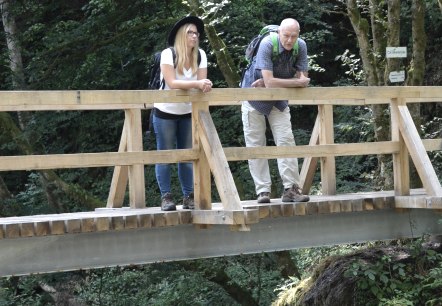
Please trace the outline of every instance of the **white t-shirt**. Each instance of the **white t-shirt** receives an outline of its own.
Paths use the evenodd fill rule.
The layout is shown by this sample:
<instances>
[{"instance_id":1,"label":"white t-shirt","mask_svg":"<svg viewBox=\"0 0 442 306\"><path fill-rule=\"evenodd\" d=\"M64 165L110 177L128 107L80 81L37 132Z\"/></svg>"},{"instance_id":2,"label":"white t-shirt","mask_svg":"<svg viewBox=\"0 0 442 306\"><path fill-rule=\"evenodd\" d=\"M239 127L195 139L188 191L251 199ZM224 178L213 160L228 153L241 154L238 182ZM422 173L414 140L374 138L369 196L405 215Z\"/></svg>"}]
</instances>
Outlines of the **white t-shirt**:
<instances>
[{"instance_id":1,"label":"white t-shirt","mask_svg":"<svg viewBox=\"0 0 442 306\"><path fill-rule=\"evenodd\" d=\"M154 107L158 109L163 112L179 115L191 113L191 105L190 101L185 103L154 103ZM173 55L171 49L167 48L161 52L161 60L160 65L165 64L169 65L174 66L173 59ZM186 70L184 67L183 74L178 74L178 72L175 68L175 76L177 80L197 80L197 73L192 77L192 69ZM199 49L201 56L201 60L199 68L207 68L207 56L203 49ZM166 82L164 90L170 90ZM161 73L161 80L163 76Z\"/></svg>"}]
</instances>

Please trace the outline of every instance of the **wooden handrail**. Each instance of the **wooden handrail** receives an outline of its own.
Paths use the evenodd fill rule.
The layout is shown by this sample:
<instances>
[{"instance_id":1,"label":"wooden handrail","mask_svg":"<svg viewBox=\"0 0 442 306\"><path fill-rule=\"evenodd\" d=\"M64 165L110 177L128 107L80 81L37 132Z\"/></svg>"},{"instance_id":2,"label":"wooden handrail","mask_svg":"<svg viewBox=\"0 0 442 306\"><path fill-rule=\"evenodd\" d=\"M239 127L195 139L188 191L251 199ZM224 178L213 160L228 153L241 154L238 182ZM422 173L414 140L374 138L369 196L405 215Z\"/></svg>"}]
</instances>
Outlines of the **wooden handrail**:
<instances>
[{"instance_id":1,"label":"wooden handrail","mask_svg":"<svg viewBox=\"0 0 442 306\"><path fill-rule=\"evenodd\" d=\"M27 170L115 166L107 207L121 207L128 182L130 207L135 208L145 207L144 164L173 163L180 161L192 161L195 167L195 198L199 209L211 210L210 174L214 176L225 210L234 211L240 210L239 198L227 162L259 158L300 157L307 158L307 168L301 171L304 192L308 191L317 161L321 159L321 178L325 194L334 194L336 189L335 167L334 160L336 156L380 154L392 154L394 158L395 178L395 188L397 195L406 195L409 190L406 158L410 154L429 196L442 197L442 188L425 151L442 149L442 140L421 140L413 123L406 103L442 102L442 86L431 86L399 87L350 87L279 89L213 89L209 94L194 90L186 91L181 90L159 91L146 90L76 91L0 91L0 111L60 111L83 110L125 110L125 122L118 152L13 156L0 156L0 171ZM318 105L318 117L315 130L309 145L292 147L268 147L256 148L222 147L217 132L208 112L210 106L240 105L242 100L275 100L288 99L291 105ZM167 102L174 103L193 102L193 148L186 150L142 151L141 109L151 109L154 102ZM333 126L333 105L351 105L390 104L392 111L392 141L342 144L334 143ZM209 220L211 215L206 212L195 220ZM236 224L244 226L240 219Z\"/></svg>"}]
</instances>

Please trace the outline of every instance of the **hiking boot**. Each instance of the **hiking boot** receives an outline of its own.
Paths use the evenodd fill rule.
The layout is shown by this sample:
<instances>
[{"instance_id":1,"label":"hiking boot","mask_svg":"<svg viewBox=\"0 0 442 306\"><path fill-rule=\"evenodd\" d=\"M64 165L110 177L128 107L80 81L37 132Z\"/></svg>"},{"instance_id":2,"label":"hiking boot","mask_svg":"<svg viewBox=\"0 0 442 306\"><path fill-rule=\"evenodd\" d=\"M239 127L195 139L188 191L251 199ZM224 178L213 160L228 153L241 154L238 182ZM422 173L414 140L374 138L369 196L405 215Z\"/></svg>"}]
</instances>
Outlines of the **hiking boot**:
<instances>
[{"instance_id":1,"label":"hiking boot","mask_svg":"<svg viewBox=\"0 0 442 306\"><path fill-rule=\"evenodd\" d=\"M258 196L257 202L260 203L270 203L270 193L268 192L261 192Z\"/></svg>"},{"instance_id":2,"label":"hiking boot","mask_svg":"<svg viewBox=\"0 0 442 306\"><path fill-rule=\"evenodd\" d=\"M300 187L296 184L294 184L291 188L285 189L285 190L282 196L282 202L308 202L309 200L309 196L305 195L302 194L302 191Z\"/></svg>"},{"instance_id":3,"label":"hiking boot","mask_svg":"<svg viewBox=\"0 0 442 306\"><path fill-rule=\"evenodd\" d=\"M166 211L175 211L176 209L176 205L173 201L171 193L167 192L169 193L164 194L164 195L161 199L161 210Z\"/></svg>"},{"instance_id":4,"label":"hiking boot","mask_svg":"<svg viewBox=\"0 0 442 306\"><path fill-rule=\"evenodd\" d=\"M193 193L191 193L187 196L183 197L183 204L182 208L185 209L195 209L194 197Z\"/></svg>"}]
</instances>

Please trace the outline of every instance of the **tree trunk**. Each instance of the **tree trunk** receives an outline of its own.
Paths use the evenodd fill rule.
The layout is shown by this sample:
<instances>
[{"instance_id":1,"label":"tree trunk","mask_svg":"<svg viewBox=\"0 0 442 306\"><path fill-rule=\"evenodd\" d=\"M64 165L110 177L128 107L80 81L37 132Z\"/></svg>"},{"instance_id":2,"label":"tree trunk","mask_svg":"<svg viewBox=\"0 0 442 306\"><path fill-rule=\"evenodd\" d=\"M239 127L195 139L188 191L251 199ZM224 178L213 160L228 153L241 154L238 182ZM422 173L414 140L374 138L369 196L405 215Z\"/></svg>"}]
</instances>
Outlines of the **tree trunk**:
<instances>
[{"instance_id":1,"label":"tree trunk","mask_svg":"<svg viewBox=\"0 0 442 306\"><path fill-rule=\"evenodd\" d=\"M60 190L73 199L84 205L85 208L92 210L98 207L104 207L104 202L87 193L86 191L76 186L65 183L53 170L40 170L39 173L45 188L49 204L58 212L67 212L67 208L60 203L56 190ZM3 137L8 137L11 142L15 142L18 148L26 155L32 155L35 151L32 145L28 141L11 117L9 113L5 112L0 112L0 127Z\"/></svg>"},{"instance_id":2,"label":"tree trunk","mask_svg":"<svg viewBox=\"0 0 442 306\"><path fill-rule=\"evenodd\" d=\"M24 71L22 60L21 49L18 43L17 34L17 29L15 21L11 13L9 0L0 0L0 6L3 25L7 42L13 83L14 90L23 90L27 88L25 80ZM43 170L38 173L49 204L58 212L66 212L67 210L61 203L57 195L57 188L74 198L82 201L85 206L91 209L104 205L104 204L83 190L65 183L51 170ZM22 131L26 129L27 123L31 119L32 113L28 112L18 112L19 124L21 128L20 130L12 119L9 114L4 112L0 114L0 126L10 134L11 140L15 141L24 154L30 155L35 153L35 149L36 143L32 143L31 139L27 139ZM36 139L39 137L31 137ZM41 152L45 151L42 148Z\"/></svg>"},{"instance_id":3,"label":"tree trunk","mask_svg":"<svg viewBox=\"0 0 442 306\"><path fill-rule=\"evenodd\" d=\"M424 0L413 0L412 5L412 40L413 44L411 65L408 70L407 76L406 85L411 86L420 86L424 84L425 66L426 68L425 54L427 43L427 37L425 31L425 12L426 6ZM411 114L415 125L419 132L422 121L420 103L407 104ZM423 187L416 169L412 166L410 178L411 176L410 184L412 188Z\"/></svg>"},{"instance_id":4,"label":"tree trunk","mask_svg":"<svg viewBox=\"0 0 442 306\"><path fill-rule=\"evenodd\" d=\"M384 54L381 48L386 45L383 31L381 27L377 26L379 14L381 14L381 2L372 0L370 2L371 24L376 25L372 29L373 41L374 47L370 43L370 24L361 14L356 0L347 0L347 13L355 32L360 50L360 54L368 86L378 86L382 85L381 73L382 69L380 68L381 64L376 58L376 47L378 53ZM386 105L372 104L374 123L374 128L376 141L385 141L389 139L390 135L388 109ZM387 168L389 161L389 156L380 155L378 158L378 177L376 185L389 188L392 184L392 174Z\"/></svg>"},{"instance_id":5,"label":"tree trunk","mask_svg":"<svg viewBox=\"0 0 442 306\"><path fill-rule=\"evenodd\" d=\"M413 0L412 5L412 49L412 59L411 64L408 71L407 84L409 86L421 86L423 83L425 72L426 63L425 60L425 54L427 42L427 37L425 31L425 10L426 6L424 0Z\"/></svg>"},{"instance_id":6,"label":"tree trunk","mask_svg":"<svg viewBox=\"0 0 442 306\"><path fill-rule=\"evenodd\" d=\"M385 34L387 30L384 23L378 21L384 19L385 19L383 6L385 1L377 0L370 0L370 16L373 40L373 50L374 56L373 60L374 62L374 66L380 68L376 68L377 78L377 85L381 85L385 84L385 79L382 73L381 64L380 64L382 56L385 52L386 43Z\"/></svg>"},{"instance_id":7,"label":"tree trunk","mask_svg":"<svg viewBox=\"0 0 442 306\"><path fill-rule=\"evenodd\" d=\"M399 47L400 41L400 0L388 0L388 15L387 46L390 47ZM385 68L385 72L384 76L386 84L391 84L389 81L389 76L390 72L395 71L399 71L400 69L401 59L395 58L386 58L387 64Z\"/></svg>"},{"instance_id":8,"label":"tree trunk","mask_svg":"<svg viewBox=\"0 0 442 306\"><path fill-rule=\"evenodd\" d=\"M205 32L216 57L216 62L226 81L229 87L239 87L240 77L238 73L234 62L227 49L227 47L224 42L219 36L214 27L206 20L204 20L205 26ZM191 11L199 16L207 15L204 8L204 3L202 3L198 0L191 0L189 3L190 12Z\"/></svg>"},{"instance_id":9,"label":"tree trunk","mask_svg":"<svg viewBox=\"0 0 442 306\"><path fill-rule=\"evenodd\" d=\"M4 182L4 181L0 175L0 201L2 202L8 199L11 199L12 197L12 195Z\"/></svg>"},{"instance_id":10,"label":"tree trunk","mask_svg":"<svg viewBox=\"0 0 442 306\"><path fill-rule=\"evenodd\" d=\"M2 16L3 25L7 43L7 46L9 51L10 67L12 74L13 87L17 89L25 89L26 87L22 61L21 51L20 47L16 38L17 36L16 24L14 19L10 13L10 9L9 0L0 0L0 5Z\"/></svg>"},{"instance_id":11,"label":"tree trunk","mask_svg":"<svg viewBox=\"0 0 442 306\"><path fill-rule=\"evenodd\" d=\"M377 69L375 62L374 55L371 47L369 38L370 34L370 30L369 23L366 19L361 16L357 3L357 0L347 0L347 12L356 35L360 51L360 54L363 65L367 83L368 86L378 86Z\"/></svg>"}]
</instances>

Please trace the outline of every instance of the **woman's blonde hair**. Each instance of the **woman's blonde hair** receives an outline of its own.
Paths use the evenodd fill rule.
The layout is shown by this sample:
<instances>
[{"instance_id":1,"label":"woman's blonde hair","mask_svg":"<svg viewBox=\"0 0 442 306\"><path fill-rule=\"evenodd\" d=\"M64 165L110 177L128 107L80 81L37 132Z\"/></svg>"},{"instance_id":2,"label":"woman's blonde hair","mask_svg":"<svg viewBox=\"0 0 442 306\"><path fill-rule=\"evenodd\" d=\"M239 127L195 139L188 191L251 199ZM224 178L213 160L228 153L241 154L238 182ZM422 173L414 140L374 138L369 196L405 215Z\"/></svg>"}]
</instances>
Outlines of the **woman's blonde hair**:
<instances>
[{"instance_id":1,"label":"woman's blonde hair","mask_svg":"<svg viewBox=\"0 0 442 306\"><path fill-rule=\"evenodd\" d=\"M198 68L198 64L199 40L194 48L193 48L191 57L188 59L187 52L187 33L193 24L189 23L182 26L177 32L175 39L174 48L176 52L176 59L174 63L179 74L184 74L184 65L187 60L189 60L192 71L192 75L196 75Z\"/></svg>"}]
</instances>

